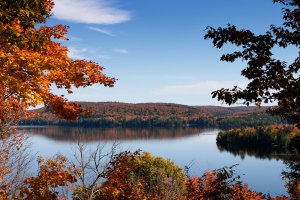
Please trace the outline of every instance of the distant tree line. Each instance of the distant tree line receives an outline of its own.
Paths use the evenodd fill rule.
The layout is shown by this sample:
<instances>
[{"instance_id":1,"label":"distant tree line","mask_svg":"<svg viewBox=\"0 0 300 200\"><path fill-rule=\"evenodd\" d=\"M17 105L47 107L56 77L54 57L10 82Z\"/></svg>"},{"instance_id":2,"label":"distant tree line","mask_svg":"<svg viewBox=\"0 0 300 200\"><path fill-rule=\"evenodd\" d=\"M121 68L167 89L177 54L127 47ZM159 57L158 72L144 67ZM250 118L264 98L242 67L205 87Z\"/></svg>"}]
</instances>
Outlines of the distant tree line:
<instances>
[{"instance_id":1,"label":"distant tree line","mask_svg":"<svg viewBox=\"0 0 300 200\"><path fill-rule=\"evenodd\" d=\"M78 120L74 121L68 121L59 119L49 120L44 119L40 118L33 118L21 121L19 125L49 125L70 126L93 127L100 127L104 128L115 127L125 127L129 128L134 127L141 127L145 128L150 127L160 127L164 128L185 127L213 128L227 129L241 127L253 127L267 125L288 123L279 117L266 115L263 117L246 117L224 118L209 118L187 119L183 119L179 117L172 117L164 119L158 118L149 118L145 119L137 118L127 120L122 118L117 119L95 118L92 117L90 118L83 117Z\"/></svg>"}]
</instances>

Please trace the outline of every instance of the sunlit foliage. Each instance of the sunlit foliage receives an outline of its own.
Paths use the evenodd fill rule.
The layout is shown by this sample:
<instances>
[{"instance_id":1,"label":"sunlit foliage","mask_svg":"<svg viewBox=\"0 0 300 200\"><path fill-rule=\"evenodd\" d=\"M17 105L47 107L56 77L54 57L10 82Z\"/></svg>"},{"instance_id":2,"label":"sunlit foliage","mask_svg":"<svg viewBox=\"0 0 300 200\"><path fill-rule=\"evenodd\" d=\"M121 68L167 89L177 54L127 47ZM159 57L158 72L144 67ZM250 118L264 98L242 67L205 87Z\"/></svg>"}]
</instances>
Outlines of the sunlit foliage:
<instances>
[{"instance_id":1,"label":"sunlit foliage","mask_svg":"<svg viewBox=\"0 0 300 200\"><path fill-rule=\"evenodd\" d=\"M14 117L14 110L20 109L24 111L28 108L43 104L51 109L54 114L63 118L73 120L84 111L77 104L69 102L64 97L53 94L51 88L55 87L63 89L72 94L72 88L86 87L96 83L102 84L106 86L113 86L115 79L107 77L102 73L103 67L92 61L80 60L74 60L68 57L68 48L62 45L60 41L67 40L66 36L68 28L67 26L58 25L51 27L44 25L51 14L51 10L54 5L53 0L22 0L18 1L12 0L4 0L0 2L0 101L0 123L5 124L10 119L19 119Z\"/></svg>"},{"instance_id":2,"label":"sunlit foliage","mask_svg":"<svg viewBox=\"0 0 300 200\"><path fill-rule=\"evenodd\" d=\"M133 153L127 152L119 153L111 162L111 168L107 172L106 177L107 181L101 186L102 194L99 199L171 199L179 199L183 197L184 193L184 185L185 177L182 169L178 167L172 162L159 157L154 157L147 153L142 153L139 151Z\"/></svg>"},{"instance_id":3,"label":"sunlit foliage","mask_svg":"<svg viewBox=\"0 0 300 200\"><path fill-rule=\"evenodd\" d=\"M50 200L62 198L66 198L66 191L72 189L72 184L78 180L76 178L79 173L81 173L80 170L76 169L74 165L67 165L67 158L58 154L54 159L49 159L45 160L39 156L38 161L40 165L39 171L37 177L31 177L27 178L23 183L27 184L20 189L20 196L22 199L33 200Z\"/></svg>"},{"instance_id":4,"label":"sunlit foliage","mask_svg":"<svg viewBox=\"0 0 300 200\"><path fill-rule=\"evenodd\" d=\"M265 199L265 195L250 190L247 185L242 184L239 180L240 176L234 176L233 167L229 167L221 169L212 171L213 172L206 171L202 177L192 177L188 179L186 183L187 189L187 194L186 198L190 200L198 200L205 199L209 200L220 199L238 199L242 200L245 199L260 200Z\"/></svg>"},{"instance_id":5,"label":"sunlit foliage","mask_svg":"<svg viewBox=\"0 0 300 200\"><path fill-rule=\"evenodd\" d=\"M82 183L82 174L88 175L83 171L87 169L97 171L97 165L91 164L94 162L82 162L82 167L79 161L78 165L70 164L64 156L58 155L56 157L47 159L39 158L39 170L36 176L26 178L23 184L17 188L18 192L14 196L5 188L0 188L0 199L18 199L37 200L42 199L49 200L68 199L83 200L87 199L94 200L115 200L119 199L138 200L142 199L149 200L157 199L166 200L174 199L179 200L200 200L205 199L209 200L220 199L245 200L251 199L256 200L268 199L269 200L278 200L299 199L299 166L294 163L290 163L290 171L286 172L285 176L288 192L288 196L280 196L272 198L268 195L250 190L247 185L240 181L240 177L234 173L234 166L211 171L206 171L201 177L185 175L183 169L177 166L172 162L159 157L155 157L148 153L139 151L135 152L123 152L116 154L97 154L103 150L99 149L95 151L100 159L98 164L105 164L106 167L101 169L98 174L100 179L96 177L88 182ZM105 163L100 160L108 155L115 155ZM89 168L81 168L86 165ZM92 152L91 157L95 156Z\"/></svg>"}]
</instances>

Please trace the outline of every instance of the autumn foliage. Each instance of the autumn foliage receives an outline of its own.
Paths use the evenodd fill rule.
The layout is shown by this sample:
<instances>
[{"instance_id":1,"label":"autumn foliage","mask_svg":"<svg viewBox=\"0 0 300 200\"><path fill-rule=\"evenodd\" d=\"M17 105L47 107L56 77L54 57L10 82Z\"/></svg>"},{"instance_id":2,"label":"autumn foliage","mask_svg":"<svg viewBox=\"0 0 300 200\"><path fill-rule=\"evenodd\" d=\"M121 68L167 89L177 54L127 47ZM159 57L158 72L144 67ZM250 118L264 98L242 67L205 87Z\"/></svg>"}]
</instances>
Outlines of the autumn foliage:
<instances>
[{"instance_id":1,"label":"autumn foliage","mask_svg":"<svg viewBox=\"0 0 300 200\"><path fill-rule=\"evenodd\" d=\"M219 170L209 171L205 172L202 177L192 177L187 180L186 184L187 188L187 192L186 199L195 200L208 199L206 200L223 199L234 199L245 200L249 199L256 200L261 200L266 198L263 194L250 190L247 185L242 183L238 181L239 177L233 177L233 172L231 168L224 168Z\"/></svg>"},{"instance_id":2,"label":"autumn foliage","mask_svg":"<svg viewBox=\"0 0 300 200\"><path fill-rule=\"evenodd\" d=\"M107 86L113 86L115 79L107 77L102 73L103 67L92 61L80 60L74 60L68 57L68 48L62 45L59 41L67 40L66 36L68 28L67 26L58 25L51 27L44 25L46 21L51 15L51 10L54 5L53 0L23 0L19 1L11 0L6 0L0 2L0 71L0 122L5 123L10 116L14 116L12 112L18 108L24 111L28 108L43 104L51 109L54 114L63 118L73 120L84 111L76 104L68 101L65 97L53 94L51 90L53 86L66 90L68 93L72 93L72 88L85 87L98 83Z\"/></svg>"},{"instance_id":3,"label":"autumn foliage","mask_svg":"<svg viewBox=\"0 0 300 200\"><path fill-rule=\"evenodd\" d=\"M111 167L108 169L105 178L108 180L102 185L101 189L102 193L99 199L171 199L180 199L184 197L185 177L182 169L178 167L172 162L159 157L154 157L149 154L151 153L142 153L139 151L132 153L125 151L115 156L111 162Z\"/></svg>"},{"instance_id":4,"label":"autumn foliage","mask_svg":"<svg viewBox=\"0 0 300 200\"><path fill-rule=\"evenodd\" d=\"M97 84L112 87L116 79L105 76L103 72L104 68L93 61L81 60L75 60L68 57L68 48L59 43L67 40L68 27L61 25L50 27L45 24L54 5L53 0L0 0L0 135L1 139L0 144L4 147L0 155L0 200L5 199L50 200L86 197L108 200L121 199L180 199L184 200L195 199L252 199L256 200L265 199L265 195L252 191L235 177L232 171L226 168L205 173L202 177L191 177L184 174L182 169L170 161L141 152L123 152L114 156L106 165L103 172L98 174L97 181L90 189L83 183L78 181L84 174L80 167L69 163L66 157L59 155L52 159L38 158L39 168L37 176L28 177L20 184L3 179L14 170L9 160L15 157L10 153L21 149L22 142L14 141L5 146L4 134L10 131L9 126L15 124L18 119L25 116L28 108L43 105L58 117L70 120L76 120L80 114L88 112L75 103L69 101L63 96L54 94L51 88L56 87L72 94L74 88L85 87ZM233 54L223 55L222 60L231 61L241 57L249 61L250 68L243 71L243 75L252 80L250 69L258 70L266 66L270 67L271 76L259 83L263 88L258 91L255 82L249 85L250 89L242 92L237 89L216 91L213 96L230 104L235 102L239 99L244 99L246 104L254 102L259 105L263 101L268 102L277 99L279 104L274 113L284 114L291 118L299 121L299 80L292 75L299 73L299 58L293 65L286 67L286 63L259 56L265 52L259 50L258 56L254 57L245 54ZM276 42L280 47L285 47L289 44L299 46L299 40L287 37L294 33L285 29L271 28L272 34L268 33L261 38L245 31L240 32L233 26L226 29L209 29L206 38L213 39L214 45L219 48L228 41L240 47L240 40L249 35L251 40L242 43L252 43L256 45L254 49L260 48L262 44L276 36ZM191 115L195 116L193 120L197 121L202 115L198 113L196 108L176 108L183 117L179 118L175 116L172 120L186 122ZM292 14L299 14L299 10L294 10L290 13L285 9L285 21L284 28L299 29L299 17L294 19ZM145 121L160 121L160 111L150 106L145 113L141 112L138 117ZM299 199L300 187L298 179L289 179L286 185L292 199ZM268 84L273 77L278 78L278 73L283 73L284 77L279 77L284 87ZM219 38L227 30L243 37ZM283 1L275 0L287 6L299 7L298 1ZM136 114L127 113L122 120L126 121L135 122ZM168 116L174 116L176 110L170 109L169 105L162 105ZM286 81L292 81L293 87L286 88ZM93 190L93 195L81 195L80 192L89 192ZM275 89L280 91L273 94L265 92ZM90 171L97 169L98 165L91 165ZM275 44L269 44L266 55ZM116 120L109 113L106 118ZM289 199L285 196L274 199ZM14 175L20 175L20 171L15 171ZM249 93L254 88L255 94ZM286 103L286 96L291 98Z\"/></svg>"},{"instance_id":5,"label":"autumn foliage","mask_svg":"<svg viewBox=\"0 0 300 200\"><path fill-rule=\"evenodd\" d=\"M249 127L274 124L287 123L279 117L268 115L270 114L265 113L267 107L261 107L260 109L254 106L250 107L243 106L239 107L204 106L192 106L168 103L139 103L135 104L116 102L77 102L84 109L93 110L89 115L82 115L77 121L67 121L59 118L54 115L46 108L37 109L31 112L35 115L24 120L21 120L19 124L24 125L49 125L70 126L93 127L169 127L192 127L211 128L211 127L223 129L242 127Z\"/></svg>"},{"instance_id":6,"label":"autumn foliage","mask_svg":"<svg viewBox=\"0 0 300 200\"><path fill-rule=\"evenodd\" d=\"M144 153L140 151L132 152L125 151L115 155L112 159L108 160L107 166L101 175L102 181L98 184L96 188L87 188L83 189L84 185L78 181L80 176L84 175L83 171L79 170L79 166L72 164L63 156L59 155L52 159L47 159L39 158L38 161L40 165L39 171L36 176L25 179L23 186L19 188L19 195L13 197L16 199L21 199L34 200L43 199L48 200L65 199L86 200L84 199L103 200L138 200L142 199L147 200L159 199L164 200L213 200L217 199L244 200L279 200L298 199L300 192L299 182L294 182L290 179L286 186L289 192L289 196L280 196L272 198L267 195L252 190L248 188L247 184L242 183L239 176L235 175L234 170L234 166L211 171L206 171L201 177L195 176L191 176L184 174L183 170L172 162L159 157L155 157L148 153ZM2 194L0 199L13 199L9 192L1 189ZM89 195L92 191L93 189L93 195Z\"/></svg>"},{"instance_id":7,"label":"autumn foliage","mask_svg":"<svg viewBox=\"0 0 300 200\"><path fill-rule=\"evenodd\" d=\"M76 170L75 166L66 164L67 158L57 154L56 158L52 159L45 160L41 157L37 160L41 164L38 175L37 177L32 177L28 178L24 181L25 185L20 190L20 197L24 199L33 200L37 200L41 199L46 200L58 199L59 196L65 196L66 197L64 192L69 189L71 189L71 184L75 183L77 174L81 171ZM65 187L69 187L70 188L64 188Z\"/></svg>"},{"instance_id":8,"label":"autumn foliage","mask_svg":"<svg viewBox=\"0 0 300 200\"><path fill-rule=\"evenodd\" d=\"M252 128L239 128L222 131L219 133L216 139L219 150L223 151L225 150L235 155L245 156L246 155L254 156L260 158L277 159L290 160L292 155L299 155L300 145L299 147L300 130L296 126L288 125L273 125L269 126L265 126Z\"/></svg>"}]
</instances>

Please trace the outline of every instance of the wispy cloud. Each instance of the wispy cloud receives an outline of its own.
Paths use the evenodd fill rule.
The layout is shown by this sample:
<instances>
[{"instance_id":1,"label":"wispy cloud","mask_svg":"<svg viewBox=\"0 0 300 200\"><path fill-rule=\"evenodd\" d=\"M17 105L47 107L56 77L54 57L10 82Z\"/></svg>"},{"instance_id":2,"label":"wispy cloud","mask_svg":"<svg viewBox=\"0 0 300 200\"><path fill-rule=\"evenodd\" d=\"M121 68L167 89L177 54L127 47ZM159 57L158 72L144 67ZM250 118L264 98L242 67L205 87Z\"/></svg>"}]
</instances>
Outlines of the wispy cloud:
<instances>
[{"instance_id":1,"label":"wispy cloud","mask_svg":"<svg viewBox=\"0 0 300 200\"><path fill-rule=\"evenodd\" d=\"M81 48L81 49L73 47L69 47L69 49L68 56L73 59L85 60L89 60L88 59L84 54L85 52L86 54L87 50L86 48Z\"/></svg>"},{"instance_id":2,"label":"wispy cloud","mask_svg":"<svg viewBox=\"0 0 300 200\"><path fill-rule=\"evenodd\" d=\"M108 0L55 0L55 5L53 9L54 17L58 19L67 20L81 23L98 24L115 24L124 22L130 20L131 16L130 12L118 8L114 5Z\"/></svg>"},{"instance_id":3,"label":"wispy cloud","mask_svg":"<svg viewBox=\"0 0 300 200\"><path fill-rule=\"evenodd\" d=\"M105 54L103 54L99 55L100 60L101 59L106 59L104 60L109 59L113 58L109 55Z\"/></svg>"},{"instance_id":4,"label":"wispy cloud","mask_svg":"<svg viewBox=\"0 0 300 200\"><path fill-rule=\"evenodd\" d=\"M114 37L115 36L117 36L110 31L111 30L96 28L98 27L89 27L90 30L93 30L97 32L102 33L109 36Z\"/></svg>"},{"instance_id":5,"label":"wispy cloud","mask_svg":"<svg viewBox=\"0 0 300 200\"><path fill-rule=\"evenodd\" d=\"M177 85L171 85L156 89L152 93L156 95L205 95L209 95L210 97L211 92L223 88L231 88L236 85L240 87L245 87L247 83L245 82L238 82L226 81L222 82L214 81L204 81L202 82L198 82L193 84Z\"/></svg>"},{"instance_id":6,"label":"wispy cloud","mask_svg":"<svg viewBox=\"0 0 300 200\"><path fill-rule=\"evenodd\" d=\"M116 52L118 53L125 54L129 53L128 52L128 50L121 48L116 48L112 50Z\"/></svg>"}]
</instances>

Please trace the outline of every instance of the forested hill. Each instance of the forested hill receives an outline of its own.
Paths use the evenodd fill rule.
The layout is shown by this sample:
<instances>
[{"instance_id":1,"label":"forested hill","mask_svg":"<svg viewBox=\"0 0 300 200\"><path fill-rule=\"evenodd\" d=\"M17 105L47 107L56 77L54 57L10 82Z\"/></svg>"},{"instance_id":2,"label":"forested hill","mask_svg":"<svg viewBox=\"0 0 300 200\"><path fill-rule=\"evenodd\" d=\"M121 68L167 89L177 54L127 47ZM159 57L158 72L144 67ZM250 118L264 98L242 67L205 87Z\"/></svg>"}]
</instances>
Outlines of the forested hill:
<instances>
[{"instance_id":1,"label":"forested hill","mask_svg":"<svg viewBox=\"0 0 300 200\"><path fill-rule=\"evenodd\" d=\"M31 112L36 113L36 116L20 122L21 125L62 125L73 126L104 127L116 127L120 126L125 127L181 127L186 126L209 127L227 128L238 127L263 125L280 123L284 123L280 118L269 115L265 113L267 107L263 107L259 108L255 107L243 107L245 106L235 107L207 106L191 106L167 103L143 103L135 104L112 102L100 102L96 103L92 102L78 102L82 107L82 108L90 110L91 114L88 116L81 116L79 120L75 121L69 121L61 120L52 115L50 111L45 108L38 109Z\"/></svg>"}]
</instances>

